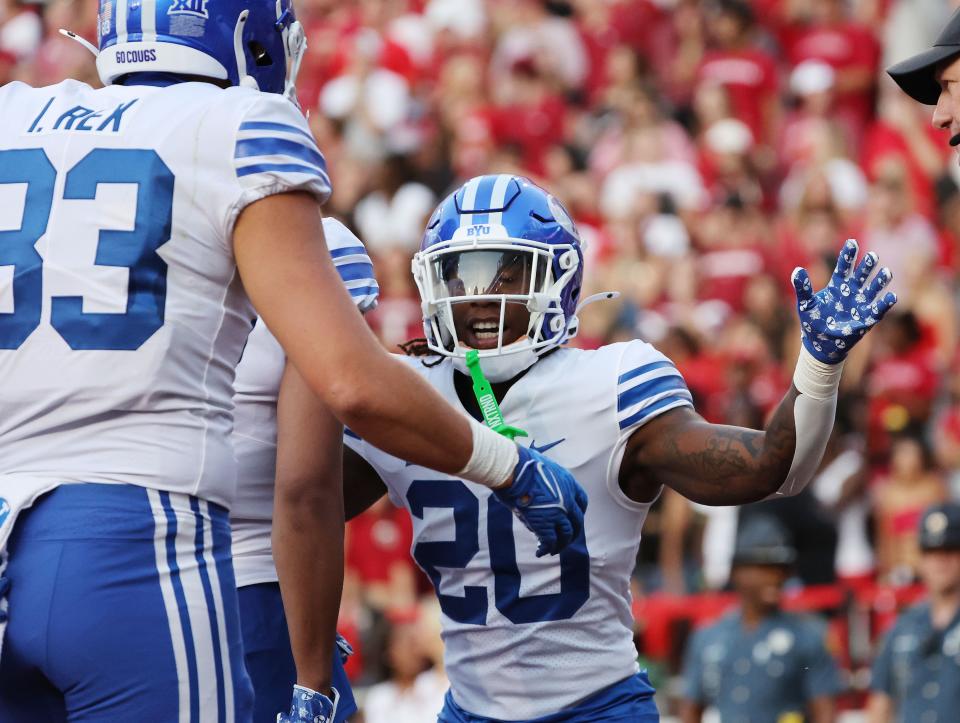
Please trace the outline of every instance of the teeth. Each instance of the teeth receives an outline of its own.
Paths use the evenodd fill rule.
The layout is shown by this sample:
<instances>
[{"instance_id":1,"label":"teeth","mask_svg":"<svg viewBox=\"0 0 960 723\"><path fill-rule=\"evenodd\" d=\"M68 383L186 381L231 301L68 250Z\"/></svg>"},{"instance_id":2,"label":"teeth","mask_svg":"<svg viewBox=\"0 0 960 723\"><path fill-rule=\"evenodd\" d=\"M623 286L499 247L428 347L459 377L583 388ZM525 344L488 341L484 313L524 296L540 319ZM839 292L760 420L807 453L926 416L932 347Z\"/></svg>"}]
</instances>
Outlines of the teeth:
<instances>
[{"instance_id":1,"label":"teeth","mask_svg":"<svg viewBox=\"0 0 960 723\"><path fill-rule=\"evenodd\" d=\"M472 325L475 331L491 331L489 330L498 331L498 323L494 322L478 322Z\"/></svg>"},{"instance_id":2,"label":"teeth","mask_svg":"<svg viewBox=\"0 0 960 723\"><path fill-rule=\"evenodd\" d=\"M475 331L475 335L478 340L496 339L498 336L498 332Z\"/></svg>"}]
</instances>

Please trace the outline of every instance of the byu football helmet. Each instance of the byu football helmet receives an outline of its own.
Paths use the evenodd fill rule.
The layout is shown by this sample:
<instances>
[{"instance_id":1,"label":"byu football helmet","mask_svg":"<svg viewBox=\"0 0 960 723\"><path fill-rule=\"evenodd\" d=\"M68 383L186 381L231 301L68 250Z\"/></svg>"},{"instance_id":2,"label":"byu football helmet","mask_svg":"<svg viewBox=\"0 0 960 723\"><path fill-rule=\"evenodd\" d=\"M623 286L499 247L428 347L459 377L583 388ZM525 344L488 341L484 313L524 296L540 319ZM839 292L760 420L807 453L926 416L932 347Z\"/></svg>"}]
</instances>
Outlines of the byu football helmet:
<instances>
[{"instance_id":1,"label":"byu football helmet","mask_svg":"<svg viewBox=\"0 0 960 723\"><path fill-rule=\"evenodd\" d=\"M281 93L296 102L294 85L306 43L304 30L295 16L291 0L100 0L98 18L98 42L97 69L102 82L108 86L124 75L143 72L198 76L226 81L231 85L242 85L273 93Z\"/></svg>"},{"instance_id":2,"label":"byu football helmet","mask_svg":"<svg viewBox=\"0 0 960 723\"><path fill-rule=\"evenodd\" d=\"M571 218L558 200L526 178L505 174L474 177L440 203L429 220L420 248L411 265L421 298L424 324L428 347L437 354L452 357L458 368L463 367L468 348L458 336L453 311L455 304L484 302L499 304L499 322L495 348L492 344L493 327L477 333L492 340L491 347L479 351L487 377L496 382L509 378L529 367L540 355L574 337L578 328L577 311L583 272L583 256L579 236ZM518 339L504 339L504 321L508 304L521 304L530 312L526 333Z\"/></svg>"}]
</instances>

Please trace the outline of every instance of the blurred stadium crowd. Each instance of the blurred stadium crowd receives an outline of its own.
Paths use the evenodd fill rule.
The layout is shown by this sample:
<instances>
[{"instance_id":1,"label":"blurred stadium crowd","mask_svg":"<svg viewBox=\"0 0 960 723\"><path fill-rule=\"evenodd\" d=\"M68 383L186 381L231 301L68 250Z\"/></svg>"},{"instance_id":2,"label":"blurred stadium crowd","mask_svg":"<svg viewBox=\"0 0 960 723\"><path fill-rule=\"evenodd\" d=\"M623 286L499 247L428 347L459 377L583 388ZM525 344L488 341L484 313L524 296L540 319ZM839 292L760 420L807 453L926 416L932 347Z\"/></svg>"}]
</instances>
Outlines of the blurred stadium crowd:
<instances>
[{"instance_id":1,"label":"blurred stadium crowd","mask_svg":"<svg viewBox=\"0 0 960 723\"><path fill-rule=\"evenodd\" d=\"M835 439L809 493L773 506L799 549L796 583L844 593L827 611L842 618L854 592L907 589L915 582L917 519L927 504L960 496L960 356L957 343L960 290L960 169L943 133L931 129L928 112L897 90L881 71L886 65L927 47L954 8L941 0L362 0L297 0L309 43L298 91L334 180L335 192L325 211L353 227L371 250L383 296L370 321L388 347L421 335L420 308L409 265L425 220L438 200L464 178L487 172L513 172L532 177L566 202L587 242L587 293L615 288L621 299L590 307L576 344L585 346L638 337L654 343L678 364L702 414L711 421L759 427L788 386L799 341L789 274L797 264L808 267L815 285L824 283L843 238L855 237L892 269L900 302L888 321L852 353L844 374ZM428 585L408 557L411 529L406 514L384 501L348 526L348 570L341 626L358 648L349 670L366 692L367 723L425 721L445 690L435 609ZM643 604L725 588L737 525L751 510L695 508L674 494L661 499L645 526L634 592ZM95 0L0 1L0 84L17 78L41 86L69 77L98 83L90 53L57 33L62 26L95 41ZM848 626L836 646L848 666L854 663ZM659 650L666 674L681 669L675 653ZM640 617L639 648L657 636ZM870 622L867 644L880 630Z\"/></svg>"}]
</instances>

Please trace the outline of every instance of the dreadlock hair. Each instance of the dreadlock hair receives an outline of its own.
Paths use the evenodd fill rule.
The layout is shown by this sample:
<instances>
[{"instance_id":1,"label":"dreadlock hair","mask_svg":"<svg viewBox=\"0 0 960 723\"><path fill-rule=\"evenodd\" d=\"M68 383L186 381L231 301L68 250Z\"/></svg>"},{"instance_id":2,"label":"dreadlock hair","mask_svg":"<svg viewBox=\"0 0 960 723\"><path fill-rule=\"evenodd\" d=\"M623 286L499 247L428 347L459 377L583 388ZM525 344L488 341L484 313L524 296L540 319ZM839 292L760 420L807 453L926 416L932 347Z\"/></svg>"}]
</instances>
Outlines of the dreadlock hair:
<instances>
[{"instance_id":1,"label":"dreadlock hair","mask_svg":"<svg viewBox=\"0 0 960 723\"><path fill-rule=\"evenodd\" d=\"M434 352L429 348L427 338L415 338L397 345L406 356L421 357L438 357L434 360L430 361L421 358L421 362L425 367L430 368L437 366L442 362L444 357Z\"/></svg>"}]
</instances>

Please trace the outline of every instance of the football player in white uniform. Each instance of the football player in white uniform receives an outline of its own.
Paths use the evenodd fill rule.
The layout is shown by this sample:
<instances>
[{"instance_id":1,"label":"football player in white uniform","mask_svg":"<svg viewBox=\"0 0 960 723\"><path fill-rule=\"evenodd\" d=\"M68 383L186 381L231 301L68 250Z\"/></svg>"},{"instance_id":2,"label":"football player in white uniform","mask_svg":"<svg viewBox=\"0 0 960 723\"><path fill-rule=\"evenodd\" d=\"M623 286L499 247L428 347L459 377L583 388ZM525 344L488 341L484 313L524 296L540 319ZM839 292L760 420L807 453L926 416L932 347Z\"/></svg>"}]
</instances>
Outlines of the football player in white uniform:
<instances>
[{"instance_id":1,"label":"football player in white uniform","mask_svg":"<svg viewBox=\"0 0 960 723\"><path fill-rule=\"evenodd\" d=\"M237 492L231 515L233 564L237 585L246 669L254 687L254 721L269 721L286 703L297 676L271 543L271 522L275 520L278 551L293 550L295 568L300 560L314 556L331 568L317 578L324 584L304 597L312 607L327 614L316 633L330 637L335 629L342 588L330 582L342 578L343 512L341 462L342 428L320 404L305 420L304 427L310 431L313 454L309 459L316 463L303 478L305 490L289 490L290 474L281 478L289 485L277 491L278 505L274 512L274 485L277 463L278 400L286 359L282 348L263 323L255 324L236 370L233 443L238 464ZM340 222L326 217L323 221L325 239L338 273L358 309L364 313L376 307L379 290L372 264L361 241ZM344 721L357 710L338 649L333 658L332 685L339 695L333 723ZM282 413L289 414L288 407L298 408L302 395L313 401L314 395L289 389L289 379ZM329 642L306 640L300 666L304 669L313 651L329 647ZM315 527L318 536L303 541L297 531ZM313 538L316 550L307 548Z\"/></svg>"},{"instance_id":2,"label":"football player in white uniform","mask_svg":"<svg viewBox=\"0 0 960 723\"><path fill-rule=\"evenodd\" d=\"M895 302L894 294L882 291L892 276L868 253L855 268L856 242L847 241L828 287L814 295L805 270L793 273L804 339L793 385L763 431L709 424L696 413L684 381L672 362L647 343L638 340L585 351L560 346L576 332L583 259L577 231L562 205L545 191L520 177L497 175L474 178L442 202L431 218L412 266L423 304L426 335L420 354L405 361L444 396L478 420L491 404L474 393L465 370L465 354L475 348L501 408L505 424L527 431L527 444L572 469L591 497L582 534L556 558L535 558L533 538L488 491L381 451L361 435L348 435L344 473L347 516L358 513L386 492L395 504L408 508L414 524L413 557L434 583L442 610L446 671L452 685L439 720L443 723L493 721L657 721L652 687L636 663L629 585L646 513L665 484L697 503L727 506L800 491L817 467L833 424L838 384L846 352Z\"/></svg>"},{"instance_id":3,"label":"football player in white uniform","mask_svg":"<svg viewBox=\"0 0 960 723\"><path fill-rule=\"evenodd\" d=\"M540 536L544 553L558 553L579 531L586 497L567 470L465 419L419 378L387 355L362 321L325 248L318 205L331 190L323 158L291 96L305 37L288 0L100 0L97 66L104 89L69 80L43 89L15 82L0 88L0 543L4 569L0 584L0 721L249 721L251 685L243 667L227 511L234 498L235 470L231 443L233 374L257 309L307 383L338 418L390 451L491 487ZM299 679L294 716L330 717L331 631L326 669ZM444 435L406 423L413 416L442 426Z\"/></svg>"}]
</instances>

